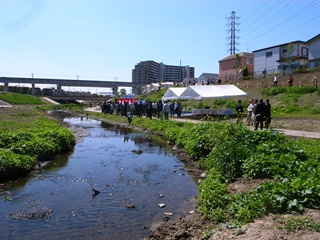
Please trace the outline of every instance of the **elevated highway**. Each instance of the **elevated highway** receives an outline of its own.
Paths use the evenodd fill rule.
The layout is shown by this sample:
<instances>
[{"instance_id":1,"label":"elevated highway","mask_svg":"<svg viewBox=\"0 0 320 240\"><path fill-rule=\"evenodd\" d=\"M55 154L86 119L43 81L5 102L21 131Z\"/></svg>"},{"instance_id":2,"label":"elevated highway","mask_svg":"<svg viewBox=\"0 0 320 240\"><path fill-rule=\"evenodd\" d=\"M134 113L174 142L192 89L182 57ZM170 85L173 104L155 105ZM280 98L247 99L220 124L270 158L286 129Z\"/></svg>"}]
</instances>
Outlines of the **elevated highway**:
<instances>
[{"instance_id":1,"label":"elevated highway","mask_svg":"<svg viewBox=\"0 0 320 240\"><path fill-rule=\"evenodd\" d=\"M34 96L35 92L35 84L39 85L40 84L52 85L56 85L57 92L57 96L62 96L62 87L84 87L107 88L112 88L114 94L116 93L119 87L139 87L133 85L132 82L105 81L91 80L81 80L63 79L59 79L37 78L29 78L9 77L0 77L0 82L4 83L4 91L8 93L9 83L18 83L31 84L32 93Z\"/></svg>"}]
</instances>

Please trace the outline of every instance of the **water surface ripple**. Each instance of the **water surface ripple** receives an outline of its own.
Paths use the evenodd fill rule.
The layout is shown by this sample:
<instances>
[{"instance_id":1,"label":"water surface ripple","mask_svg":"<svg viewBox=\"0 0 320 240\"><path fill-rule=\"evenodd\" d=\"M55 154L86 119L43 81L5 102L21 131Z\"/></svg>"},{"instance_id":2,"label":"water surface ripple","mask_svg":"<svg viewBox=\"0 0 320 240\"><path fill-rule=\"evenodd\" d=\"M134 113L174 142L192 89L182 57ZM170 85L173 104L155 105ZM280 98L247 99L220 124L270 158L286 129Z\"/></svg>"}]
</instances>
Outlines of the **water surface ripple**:
<instances>
[{"instance_id":1,"label":"water surface ripple","mask_svg":"<svg viewBox=\"0 0 320 240\"><path fill-rule=\"evenodd\" d=\"M1 228L0 239L46 239L50 240L63 239L113 239L139 239L149 233L149 228L153 222L161 220L166 212L172 212L176 217L193 209L193 204L188 200L198 194L196 184L184 169L184 164L178 160L164 141L160 141L142 133L134 132L128 128L113 126L106 123L91 119L74 117L65 119L69 123L86 129L90 134L81 142L77 144L71 153L64 155L53 161L45 168L17 181L0 184L0 205L1 213L0 224ZM99 190L99 194L94 197L92 189ZM159 208L158 203L165 203L165 208ZM140 155L131 150L142 150ZM128 208L124 206L134 206L136 208Z\"/></svg>"}]
</instances>

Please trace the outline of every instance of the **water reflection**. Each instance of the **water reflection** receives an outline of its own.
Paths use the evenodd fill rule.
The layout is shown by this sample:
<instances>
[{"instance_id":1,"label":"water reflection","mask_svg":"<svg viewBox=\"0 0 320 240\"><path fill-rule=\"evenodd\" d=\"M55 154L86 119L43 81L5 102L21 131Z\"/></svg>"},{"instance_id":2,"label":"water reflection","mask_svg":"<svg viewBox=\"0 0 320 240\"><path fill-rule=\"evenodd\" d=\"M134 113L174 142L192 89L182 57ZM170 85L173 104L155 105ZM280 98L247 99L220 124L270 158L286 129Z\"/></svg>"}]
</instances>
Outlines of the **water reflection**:
<instances>
[{"instance_id":1,"label":"water reflection","mask_svg":"<svg viewBox=\"0 0 320 240\"><path fill-rule=\"evenodd\" d=\"M134 132L130 128L115 126L102 122L85 118L69 118L65 121L89 131L90 135L76 145L74 151L68 155L62 156L48 165L44 170L36 171L28 177L11 183L1 185L0 206L2 215L0 219L1 228L0 239L97 239L137 239L148 234L148 228L153 221L161 220L165 212L171 212L176 216L189 211L193 208L192 204L186 200L197 194L197 186L184 170L184 166L174 155L164 140L158 141L143 133ZM162 209L158 208L158 203L163 203L167 206ZM93 189L100 192L93 197ZM141 150L140 155L132 150ZM19 212L24 216L19 221ZM30 219L26 217L33 214L34 218ZM132 209L125 206L136 206Z\"/></svg>"}]
</instances>

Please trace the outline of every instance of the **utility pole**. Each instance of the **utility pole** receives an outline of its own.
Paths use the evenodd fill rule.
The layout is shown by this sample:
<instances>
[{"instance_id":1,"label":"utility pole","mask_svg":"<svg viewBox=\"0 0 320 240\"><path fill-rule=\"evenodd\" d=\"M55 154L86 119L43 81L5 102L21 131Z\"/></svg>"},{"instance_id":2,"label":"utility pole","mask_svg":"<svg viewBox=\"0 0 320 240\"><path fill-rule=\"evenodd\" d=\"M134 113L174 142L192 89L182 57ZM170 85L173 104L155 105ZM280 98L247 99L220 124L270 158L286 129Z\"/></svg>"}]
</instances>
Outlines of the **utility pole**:
<instances>
[{"instance_id":1,"label":"utility pole","mask_svg":"<svg viewBox=\"0 0 320 240\"><path fill-rule=\"evenodd\" d=\"M231 13L231 17L228 17L227 20L228 21L227 25L228 29L227 28L227 33L230 34L227 38L228 42L229 41L227 44L229 47L230 48L226 50L230 53L230 55L236 54L234 53L240 49L236 49L236 45L239 45L239 43L235 41L240 38L237 35L236 37L236 32L241 31L235 27L237 27L241 24L237 22L240 18L235 16L235 12L233 10Z\"/></svg>"}]
</instances>

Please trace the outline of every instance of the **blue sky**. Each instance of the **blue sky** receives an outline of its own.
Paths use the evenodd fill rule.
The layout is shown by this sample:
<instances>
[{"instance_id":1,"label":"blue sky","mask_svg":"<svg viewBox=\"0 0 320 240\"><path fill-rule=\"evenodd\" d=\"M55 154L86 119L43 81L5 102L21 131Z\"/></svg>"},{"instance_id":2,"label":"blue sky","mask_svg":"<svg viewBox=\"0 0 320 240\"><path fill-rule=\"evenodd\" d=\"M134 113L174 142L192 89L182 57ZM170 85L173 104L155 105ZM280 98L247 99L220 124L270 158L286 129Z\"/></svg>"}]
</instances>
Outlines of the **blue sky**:
<instances>
[{"instance_id":1,"label":"blue sky","mask_svg":"<svg viewBox=\"0 0 320 240\"><path fill-rule=\"evenodd\" d=\"M131 72L135 65L141 61L152 60L170 65L188 65L194 67L196 78L204 72L209 73L218 73L218 61L228 56L228 19L234 10L239 24L237 52L250 51L298 40L306 41L320 33L320 0L230 0L226 1L216 0L80 0L0 0L0 76L30 77L49 78L84 79L113 81L116 77L119 81L131 81Z\"/></svg>"}]
</instances>

